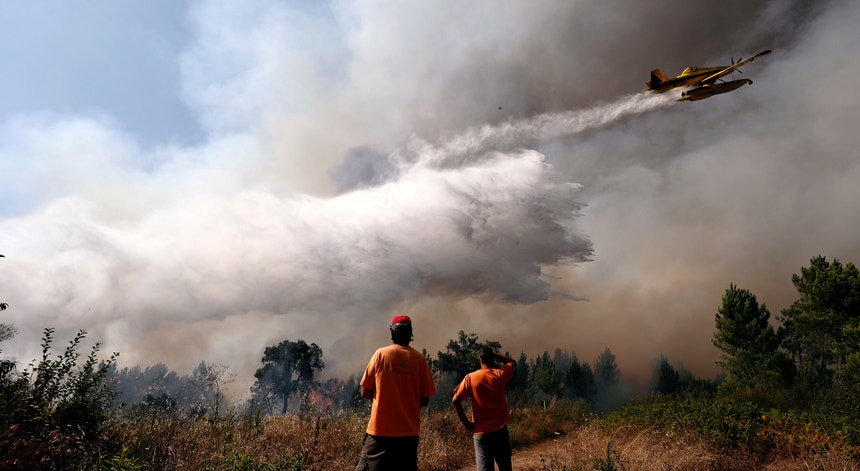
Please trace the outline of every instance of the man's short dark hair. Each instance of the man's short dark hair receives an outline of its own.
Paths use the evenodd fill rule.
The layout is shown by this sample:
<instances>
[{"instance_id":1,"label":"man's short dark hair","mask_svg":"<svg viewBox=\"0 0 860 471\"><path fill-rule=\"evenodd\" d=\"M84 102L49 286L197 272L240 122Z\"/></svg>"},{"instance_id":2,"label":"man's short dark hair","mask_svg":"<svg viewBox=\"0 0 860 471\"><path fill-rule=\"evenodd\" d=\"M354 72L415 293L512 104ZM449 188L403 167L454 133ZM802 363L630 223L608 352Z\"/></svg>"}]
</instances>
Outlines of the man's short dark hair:
<instances>
[{"instance_id":1,"label":"man's short dark hair","mask_svg":"<svg viewBox=\"0 0 860 471\"><path fill-rule=\"evenodd\" d=\"M488 366L493 367L495 363L495 353L491 348L487 347L483 347L479 354L480 359L484 364Z\"/></svg>"},{"instance_id":2,"label":"man's short dark hair","mask_svg":"<svg viewBox=\"0 0 860 471\"><path fill-rule=\"evenodd\" d=\"M392 342L401 345L408 345L412 341L413 337L412 327L410 323L409 325L397 325L390 328Z\"/></svg>"}]
</instances>

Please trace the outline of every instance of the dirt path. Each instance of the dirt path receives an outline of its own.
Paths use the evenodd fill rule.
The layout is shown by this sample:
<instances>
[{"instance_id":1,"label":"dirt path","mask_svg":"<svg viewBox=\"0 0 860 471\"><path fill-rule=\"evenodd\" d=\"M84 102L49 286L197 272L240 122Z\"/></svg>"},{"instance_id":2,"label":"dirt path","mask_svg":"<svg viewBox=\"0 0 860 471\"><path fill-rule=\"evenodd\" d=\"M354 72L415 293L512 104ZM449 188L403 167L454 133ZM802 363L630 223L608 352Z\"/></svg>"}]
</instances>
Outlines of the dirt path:
<instances>
[{"instance_id":1,"label":"dirt path","mask_svg":"<svg viewBox=\"0 0 860 471\"><path fill-rule=\"evenodd\" d=\"M561 451L559 442L556 440L551 440L520 450L516 450L512 458L513 469L520 470L538 470L545 469L556 455Z\"/></svg>"},{"instance_id":2,"label":"dirt path","mask_svg":"<svg viewBox=\"0 0 860 471\"><path fill-rule=\"evenodd\" d=\"M532 471L562 469L563 464L561 458L570 454L570 446L575 446L576 441L572 436L560 437L552 439L526 447L514 450L512 460L513 469L520 471ZM453 471L475 471L475 466L473 463L466 466L459 468ZM605 457L605 442L603 445L603 453Z\"/></svg>"},{"instance_id":3,"label":"dirt path","mask_svg":"<svg viewBox=\"0 0 860 471\"><path fill-rule=\"evenodd\" d=\"M587 425L569 434L524 448L513 450L513 469L520 471L589 471L595 469L607 469L607 451L614 469L645 471L710 471L797 471L813 469L830 470L860 471L860 462L839 455L824 453L798 457L785 457L770 461L762 461L761 457L738 451L734 452L716 449L701 441L695 441L673 434L651 429L632 433L604 434L598 427ZM471 463L454 471L475 471L475 464Z\"/></svg>"}]
</instances>

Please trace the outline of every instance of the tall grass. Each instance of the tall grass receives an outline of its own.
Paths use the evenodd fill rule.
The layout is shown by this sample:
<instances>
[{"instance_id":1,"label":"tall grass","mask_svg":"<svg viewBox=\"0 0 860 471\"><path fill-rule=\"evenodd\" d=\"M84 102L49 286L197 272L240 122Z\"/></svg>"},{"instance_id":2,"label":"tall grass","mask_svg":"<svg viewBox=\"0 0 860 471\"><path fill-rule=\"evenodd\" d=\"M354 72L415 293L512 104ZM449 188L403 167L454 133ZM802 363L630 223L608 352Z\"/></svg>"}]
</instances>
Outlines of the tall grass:
<instances>
[{"instance_id":1,"label":"tall grass","mask_svg":"<svg viewBox=\"0 0 860 471\"><path fill-rule=\"evenodd\" d=\"M555 447L541 458L540 467L527 468L548 471L606 469L751 469L765 469L765 464L777 462L789 469L793 462L821 466L844 464L847 470L860 459L857 437L857 401L852 401L853 390L841 395L821 397L809 407L801 408L783 404L764 404L743 397L717 398L691 395L674 397L657 396L597 418L585 401L558 401L549 408L517 408L512 410L511 439L516 451L543 442ZM300 414L267 418L237 414L219 417L189 416L167 410L139 411L116 416L104 423L97 438L76 452L75 462L54 457L68 448L62 445L53 448L2 450L7 469L140 470L293 470L349 470L355 467L368 417L368 408L346 411L305 409ZM463 428L452 409L436 409L423 412L419 451L420 471L452 471L475 466L471 435ZM75 437L71 431L55 430L47 438L61 445L65 437ZM14 463L8 460L10 451L22 458Z\"/></svg>"},{"instance_id":2,"label":"tall grass","mask_svg":"<svg viewBox=\"0 0 860 471\"><path fill-rule=\"evenodd\" d=\"M120 419L114 423L111 431L105 435L107 441L121 446L123 459L149 470L310 470L349 469L355 465L366 420L363 414L354 412L293 415L263 419L241 419L231 416L220 418L184 418L159 412L141 420ZM108 469L107 460L102 459L103 469Z\"/></svg>"},{"instance_id":3,"label":"tall grass","mask_svg":"<svg viewBox=\"0 0 860 471\"><path fill-rule=\"evenodd\" d=\"M846 391L847 397L830 393L814 399L803 407L799 407L791 401L781 402L763 401L744 395L712 398L693 395L666 397L654 396L648 401L624 407L610 413L602 418L602 426L609 431L627 427L633 430L659 429L675 437L689 437L703 440L714 446L745 451L766 459L772 459L830 452L860 458L860 416L857 412L860 408L854 392Z\"/></svg>"},{"instance_id":4,"label":"tall grass","mask_svg":"<svg viewBox=\"0 0 860 471\"><path fill-rule=\"evenodd\" d=\"M263 419L229 416L218 419L206 418L184 418L163 411L137 417L125 417L114 421L103 435L102 455L93 459L95 469L200 470L329 470L352 469L356 463L368 417L367 410L331 412L315 412ZM419 448L419 469L423 471L444 471L458 469L474 461L473 445L470 433L463 428L453 410L430 410L423 415ZM588 414L586 404L562 402L548 412L541 409L514 410L511 431L512 442L517 446L533 444L557 433L570 430L573 423Z\"/></svg>"}]
</instances>

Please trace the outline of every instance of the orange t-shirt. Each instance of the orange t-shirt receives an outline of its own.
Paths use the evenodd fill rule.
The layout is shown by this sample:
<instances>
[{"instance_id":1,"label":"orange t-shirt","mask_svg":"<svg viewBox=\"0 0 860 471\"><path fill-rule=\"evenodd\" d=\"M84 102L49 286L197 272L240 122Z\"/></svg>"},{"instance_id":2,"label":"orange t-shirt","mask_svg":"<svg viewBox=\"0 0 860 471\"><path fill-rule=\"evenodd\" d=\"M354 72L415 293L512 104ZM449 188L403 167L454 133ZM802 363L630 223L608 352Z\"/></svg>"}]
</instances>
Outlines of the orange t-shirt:
<instances>
[{"instance_id":1,"label":"orange t-shirt","mask_svg":"<svg viewBox=\"0 0 860 471\"><path fill-rule=\"evenodd\" d=\"M501 369L481 369L468 374L454 390L454 398L461 400L471 398L474 427L473 433L478 434L490 433L499 430L511 421L505 394L505 385L513 376L513 368L511 364L505 364Z\"/></svg>"},{"instance_id":2,"label":"orange t-shirt","mask_svg":"<svg viewBox=\"0 0 860 471\"><path fill-rule=\"evenodd\" d=\"M377 350L371 358L361 380L361 386L376 393L373 400L370 419L366 432L371 435L392 437L407 436L418 436L420 427L420 399L435 395L436 390L427 359L419 352L411 347L394 344Z\"/></svg>"}]
</instances>

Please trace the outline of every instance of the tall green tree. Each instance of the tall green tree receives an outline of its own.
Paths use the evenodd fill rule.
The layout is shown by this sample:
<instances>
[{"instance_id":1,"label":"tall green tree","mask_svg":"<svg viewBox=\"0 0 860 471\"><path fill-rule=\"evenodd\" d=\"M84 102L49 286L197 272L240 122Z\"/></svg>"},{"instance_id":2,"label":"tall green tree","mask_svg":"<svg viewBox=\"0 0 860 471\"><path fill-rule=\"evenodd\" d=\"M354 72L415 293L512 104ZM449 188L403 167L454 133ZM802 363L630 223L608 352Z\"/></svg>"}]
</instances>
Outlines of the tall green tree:
<instances>
[{"instance_id":1,"label":"tall green tree","mask_svg":"<svg viewBox=\"0 0 860 471\"><path fill-rule=\"evenodd\" d=\"M205 361L201 361L199 365L195 368L191 376L190 382L200 395L200 399L199 403L209 409L214 417L220 417L225 397L222 391L223 387L230 383L235 379L235 375L229 372L229 366L225 364L206 363Z\"/></svg>"},{"instance_id":2,"label":"tall green tree","mask_svg":"<svg viewBox=\"0 0 860 471\"><path fill-rule=\"evenodd\" d=\"M530 372L529 359L525 353L521 352L514 371L514 376L507 384L506 388L508 392L508 402L513 406L524 405L530 403L534 390L530 376Z\"/></svg>"},{"instance_id":3,"label":"tall green tree","mask_svg":"<svg viewBox=\"0 0 860 471\"><path fill-rule=\"evenodd\" d=\"M577 360L576 355L560 348L556 348L552 356L552 360L558 374L563 379L573 362Z\"/></svg>"},{"instance_id":4,"label":"tall green tree","mask_svg":"<svg viewBox=\"0 0 860 471\"><path fill-rule=\"evenodd\" d=\"M607 346L604 351L597 358L594 369L595 382L598 388L604 390L609 388L618 383L620 379L620 371L615 361L616 357Z\"/></svg>"},{"instance_id":5,"label":"tall green tree","mask_svg":"<svg viewBox=\"0 0 860 471\"><path fill-rule=\"evenodd\" d=\"M564 383L567 396L573 399L582 398L590 402L594 398L595 390L595 382L593 370L589 364L585 362L580 362L578 359L574 358L567 371L564 377Z\"/></svg>"},{"instance_id":6,"label":"tall green tree","mask_svg":"<svg viewBox=\"0 0 860 471\"><path fill-rule=\"evenodd\" d=\"M487 347L495 351L499 351L501 347L500 343L496 341L487 340L483 342L479 341L477 334L473 333L467 334L463 331L459 331L457 340L451 339L446 346L446 352L438 352L436 361L430 364L439 372L454 374L456 381L460 381L467 374L479 368L478 356L481 349Z\"/></svg>"},{"instance_id":7,"label":"tall green tree","mask_svg":"<svg viewBox=\"0 0 860 471\"><path fill-rule=\"evenodd\" d=\"M852 263L842 264L839 260L827 261L822 255L811 259L809 267L801 267L801 274L792 274L792 281L800 297L790 307L782 311L780 332L783 337L782 346L788 351L802 378L811 386L825 386L835 373L846 365L850 368L860 360L860 335L855 335L860 326L860 272Z\"/></svg>"},{"instance_id":8,"label":"tall green tree","mask_svg":"<svg viewBox=\"0 0 860 471\"><path fill-rule=\"evenodd\" d=\"M17 329L12 324L0 323L0 342L13 338L17 334ZM15 361L0 359L0 382L4 381L7 377L15 368ZM0 303L0 310L6 309L4 303ZM2 349L0 349L0 353L2 353Z\"/></svg>"},{"instance_id":9,"label":"tall green tree","mask_svg":"<svg viewBox=\"0 0 860 471\"><path fill-rule=\"evenodd\" d=\"M651 368L652 372L652 391L662 394L672 394L678 392L680 388L680 377L679 373L669 362L665 357L661 354L657 360L653 363Z\"/></svg>"},{"instance_id":10,"label":"tall green tree","mask_svg":"<svg viewBox=\"0 0 860 471\"><path fill-rule=\"evenodd\" d=\"M839 374L841 379L848 381L854 385L860 384L860 322L853 320L845 327L844 331L847 352L844 364L840 366Z\"/></svg>"},{"instance_id":11,"label":"tall green tree","mask_svg":"<svg viewBox=\"0 0 860 471\"><path fill-rule=\"evenodd\" d=\"M604 351L599 355L594 364L595 392L592 404L593 408L599 412L606 412L621 406L627 399L628 395L620 381L621 373L616 363L616 357L607 346Z\"/></svg>"},{"instance_id":12,"label":"tall green tree","mask_svg":"<svg viewBox=\"0 0 860 471\"><path fill-rule=\"evenodd\" d=\"M774 329L769 323L770 313L764 304L759 304L755 295L748 290L741 289L731 284L722 297L722 303L715 316L716 327L713 338L713 344L723 352L716 364L727 372L726 387L750 387L758 385L771 385L781 377L779 370L779 340Z\"/></svg>"},{"instance_id":13,"label":"tall green tree","mask_svg":"<svg viewBox=\"0 0 860 471\"><path fill-rule=\"evenodd\" d=\"M542 355L537 358L534 367L534 379L535 383L548 400L552 400L552 398L559 397L563 391L563 386L562 381L556 370L555 366L548 352L545 351Z\"/></svg>"},{"instance_id":14,"label":"tall green tree","mask_svg":"<svg viewBox=\"0 0 860 471\"><path fill-rule=\"evenodd\" d=\"M262 359L263 367L257 370L254 375L256 379L255 385L252 389L258 404L272 404L271 396L277 398L281 404L281 414L285 414L287 410L289 397L299 391L311 389L315 385L314 378L315 373L321 371L324 367L321 348L315 343L309 344L300 339L294 342L285 340L276 345L265 348Z\"/></svg>"}]
</instances>

